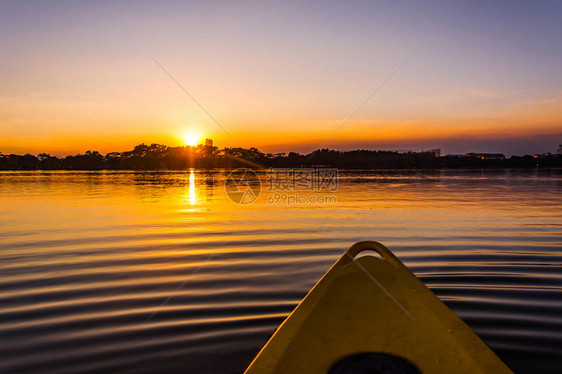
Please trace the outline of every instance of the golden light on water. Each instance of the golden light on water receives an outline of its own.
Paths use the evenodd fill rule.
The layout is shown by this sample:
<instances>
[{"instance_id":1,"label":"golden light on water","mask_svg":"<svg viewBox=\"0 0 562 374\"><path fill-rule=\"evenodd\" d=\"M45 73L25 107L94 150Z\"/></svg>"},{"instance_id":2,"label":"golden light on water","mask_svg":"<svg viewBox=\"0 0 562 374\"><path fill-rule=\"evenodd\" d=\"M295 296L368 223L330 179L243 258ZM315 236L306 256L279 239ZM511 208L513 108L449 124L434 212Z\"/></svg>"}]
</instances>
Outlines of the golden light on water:
<instances>
[{"instance_id":1,"label":"golden light on water","mask_svg":"<svg viewBox=\"0 0 562 374\"><path fill-rule=\"evenodd\" d=\"M190 171L189 182L189 195L188 193L189 201L190 205L194 205L196 202L195 180L195 178L194 171L192 170Z\"/></svg>"},{"instance_id":2,"label":"golden light on water","mask_svg":"<svg viewBox=\"0 0 562 374\"><path fill-rule=\"evenodd\" d=\"M341 172L336 205L290 205L267 202L269 193L265 187L257 201L244 205L232 203L224 189L228 174L223 170L191 170L160 172L115 172L17 171L0 173L0 228L0 260L5 270L0 279L3 297L11 302L0 304L2 313L18 313L53 308L51 298L57 301L56 312L33 316L25 322L15 317L1 323L16 336L34 337L29 325L41 330L36 334L55 328L65 332L62 338L43 335L48 345L60 350L61 360L71 360L75 354L66 334L93 341L91 350L103 350L110 340L118 352L107 352L107 366L138 358L138 351L129 351L130 342L123 339L123 332L138 327L122 316L144 316L149 341L197 339L199 333L169 327L163 334L159 326L214 324L222 329L208 333L218 340L242 334L251 319L281 316L295 289L304 294L312 284L341 253L333 238L350 243L372 237L391 244L413 269L466 315L475 312L471 303L488 308L476 317L476 323L485 324L494 315L511 322L497 335L509 341L522 335L518 353L531 343L541 347L541 325L519 331L516 323L524 317L512 305L529 304L528 318L560 314L555 293L556 275L548 270L560 266L559 255L559 175L553 172L505 171L372 171L363 178L355 171ZM42 365L49 352L37 351L32 339L13 339L16 366ZM535 300L542 289L548 309ZM537 335L536 341L526 341L528 330ZM537 255L545 262L544 270L536 266ZM107 334L107 339L99 343L94 337ZM223 303L241 311L235 315ZM152 320L147 320L151 312L158 311ZM68 297L78 291L85 296ZM178 309L196 312L178 314ZM114 300L136 300L120 304ZM327 221L330 232L322 231Z\"/></svg>"}]
</instances>

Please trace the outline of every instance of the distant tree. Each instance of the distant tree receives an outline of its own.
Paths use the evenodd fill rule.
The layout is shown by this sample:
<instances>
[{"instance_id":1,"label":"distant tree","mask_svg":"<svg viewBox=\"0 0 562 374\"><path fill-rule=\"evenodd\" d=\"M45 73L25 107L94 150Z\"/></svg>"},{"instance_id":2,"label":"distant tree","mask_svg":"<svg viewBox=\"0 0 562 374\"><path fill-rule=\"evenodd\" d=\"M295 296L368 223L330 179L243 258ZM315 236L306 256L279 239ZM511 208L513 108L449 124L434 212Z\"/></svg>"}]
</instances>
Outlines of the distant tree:
<instances>
[{"instance_id":1,"label":"distant tree","mask_svg":"<svg viewBox=\"0 0 562 374\"><path fill-rule=\"evenodd\" d=\"M380 168L385 169L426 168L503 168L562 167L562 155L546 154L531 156L513 156L508 159L485 159L476 157L448 156L438 157L432 152L409 152L405 153L369 150L338 151L325 148L316 150L309 154L303 155L295 152L285 153L265 154L254 147L247 149L239 147L219 149L215 146L205 145L178 147L170 147L155 143L149 146L143 143L135 146L131 151L107 153L104 157L97 151L88 150L84 154L70 155L60 159L47 153L17 155L0 153L0 170L33 170L37 169L50 170L60 169L75 170L100 170L104 169L115 170L150 170L198 168L228 168L249 167L256 168L279 167L323 167L365 169Z\"/></svg>"}]
</instances>

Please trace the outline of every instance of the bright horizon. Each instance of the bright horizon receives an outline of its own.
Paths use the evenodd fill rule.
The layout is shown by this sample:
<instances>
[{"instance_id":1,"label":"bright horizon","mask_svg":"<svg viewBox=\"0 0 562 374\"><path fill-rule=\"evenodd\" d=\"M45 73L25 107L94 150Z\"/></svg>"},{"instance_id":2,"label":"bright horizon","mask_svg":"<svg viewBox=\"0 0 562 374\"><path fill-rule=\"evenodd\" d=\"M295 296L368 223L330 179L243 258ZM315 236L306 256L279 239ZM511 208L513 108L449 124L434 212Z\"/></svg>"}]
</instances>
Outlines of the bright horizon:
<instances>
[{"instance_id":1,"label":"bright horizon","mask_svg":"<svg viewBox=\"0 0 562 374\"><path fill-rule=\"evenodd\" d=\"M422 5L412 2L393 4L355 1L343 4L333 3L281 4L213 2L123 3L4 3L0 15L0 33L5 57L0 63L0 153L50 153L56 155L82 153L89 149L103 153L128 150L140 143L176 146L212 139L217 147L256 147L265 152L310 152L320 147L344 150L363 148L395 150L441 148L443 153L498 152L508 155L555 152L562 140L562 48L558 38L562 33L562 4L554 2L529 3L511 2L453 4L433 1ZM167 75L151 56L200 103L204 111ZM351 114L388 79L382 88L346 123Z\"/></svg>"}]
</instances>

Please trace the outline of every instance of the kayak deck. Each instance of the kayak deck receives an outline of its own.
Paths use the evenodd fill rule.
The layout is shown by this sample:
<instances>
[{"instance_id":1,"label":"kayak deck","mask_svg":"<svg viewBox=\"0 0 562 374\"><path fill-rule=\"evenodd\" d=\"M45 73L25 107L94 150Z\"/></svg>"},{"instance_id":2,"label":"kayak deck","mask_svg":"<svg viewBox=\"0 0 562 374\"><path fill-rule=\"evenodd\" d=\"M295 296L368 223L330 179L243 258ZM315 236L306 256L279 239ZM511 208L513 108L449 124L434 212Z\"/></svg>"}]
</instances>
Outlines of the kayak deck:
<instances>
[{"instance_id":1,"label":"kayak deck","mask_svg":"<svg viewBox=\"0 0 562 374\"><path fill-rule=\"evenodd\" d=\"M357 373L512 373L509 369L478 336L443 303L384 246L376 242L360 242L351 247L322 278L277 330L246 370L245 374L278 373L308 373L312 374ZM381 256L356 256L363 251L373 251Z\"/></svg>"}]
</instances>

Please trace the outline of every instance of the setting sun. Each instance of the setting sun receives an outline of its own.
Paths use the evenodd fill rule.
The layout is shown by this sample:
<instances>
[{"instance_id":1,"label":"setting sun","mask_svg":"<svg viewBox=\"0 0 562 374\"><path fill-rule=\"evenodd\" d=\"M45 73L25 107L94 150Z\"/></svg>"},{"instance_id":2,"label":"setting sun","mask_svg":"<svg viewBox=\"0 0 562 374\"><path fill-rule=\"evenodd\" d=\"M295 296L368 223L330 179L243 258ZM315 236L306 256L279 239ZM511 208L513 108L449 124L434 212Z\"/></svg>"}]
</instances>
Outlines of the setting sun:
<instances>
[{"instance_id":1,"label":"setting sun","mask_svg":"<svg viewBox=\"0 0 562 374\"><path fill-rule=\"evenodd\" d=\"M185 145L190 146L196 146L199 142L201 137L196 134L191 132L183 135L182 139Z\"/></svg>"}]
</instances>

